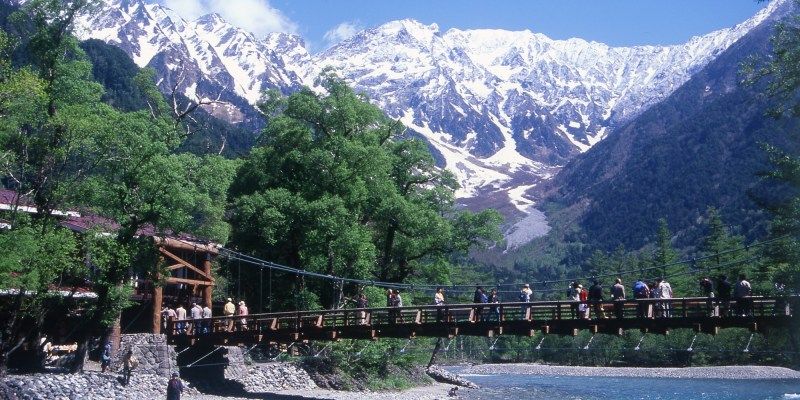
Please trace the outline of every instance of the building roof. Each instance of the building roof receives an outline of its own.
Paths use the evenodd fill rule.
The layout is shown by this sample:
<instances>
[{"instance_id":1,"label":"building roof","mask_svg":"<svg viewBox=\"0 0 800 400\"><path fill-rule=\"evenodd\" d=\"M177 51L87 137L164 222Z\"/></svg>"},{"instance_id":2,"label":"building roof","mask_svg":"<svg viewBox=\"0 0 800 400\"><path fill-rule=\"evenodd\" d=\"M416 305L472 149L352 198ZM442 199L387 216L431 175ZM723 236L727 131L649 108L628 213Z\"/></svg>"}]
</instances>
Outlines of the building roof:
<instances>
[{"instance_id":1,"label":"building roof","mask_svg":"<svg viewBox=\"0 0 800 400\"><path fill-rule=\"evenodd\" d=\"M136 232L138 236L152 237L158 242L168 246L213 253L217 253L222 245L185 233L160 232L155 226L145 225ZM108 233L116 232L121 225L112 219L92 213L70 210L54 210L53 214L62 217L60 225L76 232L83 233L92 230ZM25 196L19 197L16 191L5 189L0 189L0 210L11 210L17 207L21 211L29 213L37 213L38 211L32 201ZM0 220L0 228L4 228L4 223L9 227L8 221Z\"/></svg>"}]
</instances>

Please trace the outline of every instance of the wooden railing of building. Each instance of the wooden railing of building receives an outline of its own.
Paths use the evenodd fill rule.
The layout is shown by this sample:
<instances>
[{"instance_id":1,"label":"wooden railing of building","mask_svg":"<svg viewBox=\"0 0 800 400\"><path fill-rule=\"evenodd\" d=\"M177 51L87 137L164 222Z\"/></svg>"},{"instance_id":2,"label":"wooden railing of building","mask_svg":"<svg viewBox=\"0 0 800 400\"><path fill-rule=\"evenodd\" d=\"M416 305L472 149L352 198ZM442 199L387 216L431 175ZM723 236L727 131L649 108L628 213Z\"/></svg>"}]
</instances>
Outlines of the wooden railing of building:
<instances>
[{"instance_id":1,"label":"wooden railing of building","mask_svg":"<svg viewBox=\"0 0 800 400\"><path fill-rule=\"evenodd\" d=\"M581 312L580 302L566 301L549 301L522 303L431 305L389 308L347 309L272 313L182 321L166 321L166 332L173 343L187 345L200 341L221 345L337 340L346 338L357 339L432 337L517 335L532 336L538 331L546 334L575 335L581 330L620 335L626 330L668 334L671 329L688 328L715 335L722 328L737 327L760 331L788 324L800 302L797 296L789 297L753 297L729 302L704 298L646 299L584 304L591 309L588 316Z\"/></svg>"}]
</instances>

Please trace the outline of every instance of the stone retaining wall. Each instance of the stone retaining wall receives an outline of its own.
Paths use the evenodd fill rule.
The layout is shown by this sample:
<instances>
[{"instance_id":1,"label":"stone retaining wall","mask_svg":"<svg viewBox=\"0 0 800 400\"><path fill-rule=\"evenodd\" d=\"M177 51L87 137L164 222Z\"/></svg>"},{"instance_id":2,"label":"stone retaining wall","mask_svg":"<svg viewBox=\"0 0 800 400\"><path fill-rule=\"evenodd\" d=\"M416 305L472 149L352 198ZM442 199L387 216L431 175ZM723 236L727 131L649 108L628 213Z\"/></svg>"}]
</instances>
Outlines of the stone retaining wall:
<instances>
[{"instance_id":1,"label":"stone retaining wall","mask_svg":"<svg viewBox=\"0 0 800 400\"><path fill-rule=\"evenodd\" d=\"M270 363L253 364L247 367L247 372L246 376L236 380L243 384L248 392L255 393L259 393L267 391L292 389L295 390L306 390L319 388L314 381L306 371L291 363L285 363L276 362Z\"/></svg>"},{"instance_id":2,"label":"stone retaining wall","mask_svg":"<svg viewBox=\"0 0 800 400\"><path fill-rule=\"evenodd\" d=\"M128 334L122 335L120 349L112 361L112 370L118 371L122 371L122 360L128 349L132 349L134 355L138 360L140 365L134 371L139 374L151 374L165 377L169 377L172 372L177 372L177 355L173 346L168 345L166 336L162 334Z\"/></svg>"},{"instance_id":3,"label":"stone retaining wall","mask_svg":"<svg viewBox=\"0 0 800 400\"><path fill-rule=\"evenodd\" d=\"M0 381L0 398L12 400L111 399L120 399L157 399L165 397L168 378L149 374L133 374L129 386L123 386L117 374L89 372L81 374L45 374L11 375ZM190 395L199 393L184 382L186 386L183 394Z\"/></svg>"}]
</instances>

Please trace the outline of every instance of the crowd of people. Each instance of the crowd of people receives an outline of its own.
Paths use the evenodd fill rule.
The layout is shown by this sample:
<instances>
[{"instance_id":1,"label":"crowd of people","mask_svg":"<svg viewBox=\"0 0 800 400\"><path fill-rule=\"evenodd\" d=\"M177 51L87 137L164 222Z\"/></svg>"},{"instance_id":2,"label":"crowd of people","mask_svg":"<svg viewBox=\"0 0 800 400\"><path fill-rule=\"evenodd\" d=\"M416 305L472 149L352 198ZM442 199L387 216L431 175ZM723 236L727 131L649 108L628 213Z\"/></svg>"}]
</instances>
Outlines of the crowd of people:
<instances>
[{"instance_id":1,"label":"crowd of people","mask_svg":"<svg viewBox=\"0 0 800 400\"><path fill-rule=\"evenodd\" d=\"M625 318L625 302L629 299L622 278L616 278L613 285L606 291L600 280L595 279L588 288L576 280L569 284L566 293L567 299L571 301L571 312L574 319L588 319L592 317L602 319L609 318L607 311L613 312L615 318ZM708 276L702 277L699 281L700 292L707 298L706 305L709 316L746 316L752 314L752 287L745 274L740 274L736 283L732 284L725 275L720 275L715 282ZM671 285L665 278L659 278L652 281L638 280L631 286L632 300L660 299L664 301L648 301L636 302L636 316L640 318L668 318L672 316L671 299L675 296ZM487 304L487 307L474 307L474 317L476 321L481 321L494 319L499 320L500 316L499 307L490 305L502 302L496 289L492 289L488 292L479 284L475 289L472 302L476 304ZM511 302L531 302L533 298L533 291L530 284L524 284L520 289L516 299L510 299ZM438 287L434 295L433 304L439 306L446 305L444 287ZM403 302L398 303L392 299L399 298L399 292L389 290L387 307L401 307ZM437 310L437 322L445 319L444 310ZM608 298L612 303L611 310L606 310L604 305ZM522 306L523 313L530 307Z\"/></svg>"},{"instance_id":2,"label":"crowd of people","mask_svg":"<svg viewBox=\"0 0 800 400\"><path fill-rule=\"evenodd\" d=\"M162 328L165 332L168 329L170 320L174 323L174 332L177 334L199 335L211 333L214 329L213 310L208 306L202 306L193 302L187 316L187 311L180 302L175 309L168 306L163 307L161 311L162 323ZM224 325L221 329L225 331L231 332L235 330L247 330L247 317L249 313L248 307L244 301L239 301L238 306L234 305L232 298L228 298L223 307L223 316L230 317L242 317L227 319Z\"/></svg>"},{"instance_id":3,"label":"crowd of people","mask_svg":"<svg viewBox=\"0 0 800 400\"><path fill-rule=\"evenodd\" d=\"M581 319L608 318L607 311L612 312L615 318L624 318L627 293L621 278L616 278L607 293L600 280L595 279L588 288L576 280L567 285L566 298L572 302L571 311L573 318ZM752 286L742 273L733 285L725 275L720 275L715 282L707 275L698 280L700 291L707 300L708 316L750 315L752 311ZM636 316L640 318L668 318L672 316L671 301L674 292L671 284L663 277L652 281L638 280L631 286L632 300L661 299L665 301L636 302ZM214 330L212 309L207 306L203 307L193 302L189 312L180 303L175 309L164 307L161 313L164 330L168 328L168 321L173 321L175 333L192 335L207 334ZM473 294L473 303L488 305L474 307L474 321L500 320L500 307L496 305L502 302L497 289L486 290L478 284ZM216 329L230 332L248 329L247 322L248 309L244 301L239 301L237 306L229 297L221 310L224 317L240 317L227 319ZM388 319L390 323L404 322L400 309L403 305L403 299L399 289L386 289L386 306L389 310ZM360 312L360 324L368 323L367 309L370 305L363 291L351 300ZM522 284L516 298L506 301L526 303L533 301L533 291L530 284ZM433 305L442 306L446 304L444 287L437 287L433 297ZM437 322L447 318L444 308L437 310ZM607 297L613 305L609 311L604 307ZM522 306L523 313L529 312L530 307ZM733 299L735 303L731 309Z\"/></svg>"}]
</instances>

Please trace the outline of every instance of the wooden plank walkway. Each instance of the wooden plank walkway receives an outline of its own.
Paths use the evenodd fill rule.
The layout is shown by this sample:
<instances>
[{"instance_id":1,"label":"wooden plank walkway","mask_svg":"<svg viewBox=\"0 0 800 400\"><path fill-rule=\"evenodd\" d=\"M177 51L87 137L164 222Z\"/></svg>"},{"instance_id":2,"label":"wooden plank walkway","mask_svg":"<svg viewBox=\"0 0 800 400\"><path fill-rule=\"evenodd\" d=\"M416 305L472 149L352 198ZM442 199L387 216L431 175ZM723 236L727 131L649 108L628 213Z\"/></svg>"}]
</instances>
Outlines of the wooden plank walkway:
<instances>
[{"instance_id":1,"label":"wooden plank walkway","mask_svg":"<svg viewBox=\"0 0 800 400\"><path fill-rule=\"evenodd\" d=\"M739 303L732 301L726 305L716 299L698 298L650 299L603 302L599 304L587 304L590 309L589 319L578 313L578 301L548 301L520 303L429 305L389 308L347 309L254 314L243 317L216 317L201 320L169 321L166 330L172 344L189 345L199 342L217 345L244 345L349 339L407 338L419 337L492 336L505 335L532 336L538 332L561 335L577 335L580 330L621 335L626 329L667 335L671 329L688 328L715 335L720 329L736 327L749 329L756 333L787 326L800 303L800 296L778 298L768 297L753 297ZM598 319L598 310L606 315Z\"/></svg>"}]
</instances>

